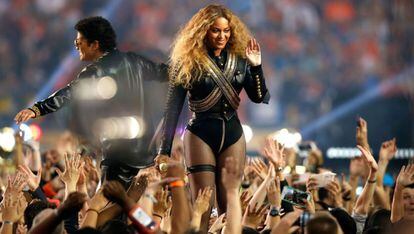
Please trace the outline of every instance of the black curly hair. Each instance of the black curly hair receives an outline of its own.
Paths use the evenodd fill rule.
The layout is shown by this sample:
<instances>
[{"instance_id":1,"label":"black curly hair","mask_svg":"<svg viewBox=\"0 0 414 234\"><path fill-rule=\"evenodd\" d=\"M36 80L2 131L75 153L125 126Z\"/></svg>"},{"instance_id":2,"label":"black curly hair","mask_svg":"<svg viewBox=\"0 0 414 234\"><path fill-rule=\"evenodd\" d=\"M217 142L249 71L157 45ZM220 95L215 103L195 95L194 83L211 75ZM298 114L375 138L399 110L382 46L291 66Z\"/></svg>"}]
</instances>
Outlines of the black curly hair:
<instances>
[{"instance_id":1,"label":"black curly hair","mask_svg":"<svg viewBox=\"0 0 414 234\"><path fill-rule=\"evenodd\" d=\"M95 16L91 17L85 18L77 22L74 28L85 37L89 44L97 40L99 43L99 47L102 52L107 52L113 50L116 46L116 34L109 21L101 16Z\"/></svg>"}]
</instances>

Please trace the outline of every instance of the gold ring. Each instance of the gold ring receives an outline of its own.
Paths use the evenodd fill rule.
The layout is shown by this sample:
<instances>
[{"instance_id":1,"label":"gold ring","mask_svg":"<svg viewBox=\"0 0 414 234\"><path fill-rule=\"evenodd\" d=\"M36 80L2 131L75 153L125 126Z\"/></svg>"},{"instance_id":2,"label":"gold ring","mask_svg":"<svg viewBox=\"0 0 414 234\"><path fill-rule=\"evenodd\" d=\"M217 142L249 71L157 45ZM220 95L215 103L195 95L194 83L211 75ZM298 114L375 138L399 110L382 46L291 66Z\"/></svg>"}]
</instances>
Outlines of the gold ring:
<instances>
[{"instance_id":1,"label":"gold ring","mask_svg":"<svg viewBox=\"0 0 414 234\"><path fill-rule=\"evenodd\" d=\"M167 163L160 163L159 166L159 170L162 172L166 172L168 167Z\"/></svg>"}]
</instances>

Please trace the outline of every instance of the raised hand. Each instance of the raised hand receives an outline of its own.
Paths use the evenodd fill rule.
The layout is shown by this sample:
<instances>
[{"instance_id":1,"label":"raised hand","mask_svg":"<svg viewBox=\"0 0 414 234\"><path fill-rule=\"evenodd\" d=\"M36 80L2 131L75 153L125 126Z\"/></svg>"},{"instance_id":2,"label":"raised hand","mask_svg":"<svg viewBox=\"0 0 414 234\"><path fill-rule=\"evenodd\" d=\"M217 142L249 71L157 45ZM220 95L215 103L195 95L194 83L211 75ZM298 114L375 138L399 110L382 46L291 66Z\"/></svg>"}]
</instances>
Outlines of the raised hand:
<instances>
[{"instance_id":1,"label":"raised hand","mask_svg":"<svg viewBox=\"0 0 414 234\"><path fill-rule=\"evenodd\" d=\"M212 196L213 189L209 187L205 187L205 188L199 190L198 195L194 204L194 213L195 213L201 216L202 215L209 209L211 194Z\"/></svg>"},{"instance_id":2,"label":"raised hand","mask_svg":"<svg viewBox=\"0 0 414 234\"><path fill-rule=\"evenodd\" d=\"M243 217L243 226L245 226L256 229L259 224L260 224L262 220L265 216L267 212L268 205L266 204L262 204L264 205L260 206L256 203L257 204L253 206L255 207L250 207L250 204L249 206L246 210Z\"/></svg>"},{"instance_id":3,"label":"raised hand","mask_svg":"<svg viewBox=\"0 0 414 234\"><path fill-rule=\"evenodd\" d=\"M69 157L66 153L65 156L65 169L63 173L60 169L56 169L56 171L59 177L65 185L67 190L68 190L68 193L75 191L76 191L76 186L80 176L81 170L84 166L84 162L79 154L73 154Z\"/></svg>"},{"instance_id":4,"label":"raised hand","mask_svg":"<svg viewBox=\"0 0 414 234\"><path fill-rule=\"evenodd\" d=\"M378 169L378 165L374 158L369 150L365 148L360 145L357 145L357 148L361 151L362 155L361 156L363 159L365 163L370 169L372 173L375 173Z\"/></svg>"},{"instance_id":5,"label":"raised hand","mask_svg":"<svg viewBox=\"0 0 414 234\"><path fill-rule=\"evenodd\" d=\"M392 140L386 141L382 143L379 154L379 160L389 161L390 160L394 157L397 151L396 140L394 137Z\"/></svg>"},{"instance_id":6,"label":"raised hand","mask_svg":"<svg viewBox=\"0 0 414 234\"><path fill-rule=\"evenodd\" d=\"M260 159L257 158L253 158L252 163L252 168L255 173L263 180L265 179L267 175L268 169L267 165Z\"/></svg>"},{"instance_id":7,"label":"raised hand","mask_svg":"<svg viewBox=\"0 0 414 234\"><path fill-rule=\"evenodd\" d=\"M23 194L23 193L20 192L17 196L15 195L9 194L5 194L4 200L3 200L1 209L2 211L2 220L5 221L9 221L15 223L22 217L27 206L27 203Z\"/></svg>"},{"instance_id":8,"label":"raised hand","mask_svg":"<svg viewBox=\"0 0 414 234\"><path fill-rule=\"evenodd\" d=\"M27 226L23 224L19 224L17 225L16 234L26 234L28 231Z\"/></svg>"},{"instance_id":9,"label":"raised hand","mask_svg":"<svg viewBox=\"0 0 414 234\"><path fill-rule=\"evenodd\" d=\"M256 66L261 65L261 52L259 43L255 40L257 39L251 38L253 39L250 39L247 46L245 50L247 60L251 66Z\"/></svg>"},{"instance_id":10,"label":"raised hand","mask_svg":"<svg viewBox=\"0 0 414 234\"><path fill-rule=\"evenodd\" d=\"M159 216L161 217L165 217L169 208L171 208L172 202L171 197L168 197L168 188L164 188L166 189L161 189L156 192L155 195L156 202L153 205L153 215Z\"/></svg>"},{"instance_id":11,"label":"raised hand","mask_svg":"<svg viewBox=\"0 0 414 234\"><path fill-rule=\"evenodd\" d=\"M397 186L403 188L409 185L414 183L414 164L410 164L407 166L403 166L401 169L396 181Z\"/></svg>"},{"instance_id":12,"label":"raised hand","mask_svg":"<svg viewBox=\"0 0 414 234\"><path fill-rule=\"evenodd\" d=\"M225 213L224 213L220 215L212 225L211 224L209 231L208 229L208 233L216 233L220 231L225 225Z\"/></svg>"},{"instance_id":13,"label":"raised hand","mask_svg":"<svg viewBox=\"0 0 414 234\"><path fill-rule=\"evenodd\" d=\"M17 125L18 124L19 124L27 121L32 118L35 118L36 116L36 115L32 110L28 109L24 109L17 113L14 119Z\"/></svg>"},{"instance_id":14,"label":"raised hand","mask_svg":"<svg viewBox=\"0 0 414 234\"><path fill-rule=\"evenodd\" d=\"M242 212L244 212L248 206L248 205L250 201L253 197L254 196L250 195L249 191L247 190L243 192L242 193L240 197L241 207Z\"/></svg>"},{"instance_id":15,"label":"raised hand","mask_svg":"<svg viewBox=\"0 0 414 234\"><path fill-rule=\"evenodd\" d=\"M330 181L325 188L328 190L330 196L334 202L335 207L342 207L343 205L342 195L341 192L341 188L339 184L336 180L332 180L334 181Z\"/></svg>"},{"instance_id":16,"label":"raised hand","mask_svg":"<svg viewBox=\"0 0 414 234\"><path fill-rule=\"evenodd\" d=\"M271 137L266 138L266 144L264 150L264 154L268 159L274 166L277 171L281 170L281 168L285 167L286 162L285 161L285 155L283 154L284 148L284 146L279 144L278 142Z\"/></svg>"},{"instance_id":17,"label":"raised hand","mask_svg":"<svg viewBox=\"0 0 414 234\"><path fill-rule=\"evenodd\" d=\"M20 165L19 167L19 171L26 175L27 179L27 185L28 185L30 190L32 191L36 190L39 186L41 179L42 168L40 167L36 175L32 172L28 166L24 165Z\"/></svg>"},{"instance_id":18,"label":"raised hand","mask_svg":"<svg viewBox=\"0 0 414 234\"><path fill-rule=\"evenodd\" d=\"M103 189L103 193L106 198L111 201L117 203L123 207L126 205L128 199L130 199L127 194L121 183L120 183L117 181L109 181L104 185Z\"/></svg>"},{"instance_id":19,"label":"raised hand","mask_svg":"<svg viewBox=\"0 0 414 234\"><path fill-rule=\"evenodd\" d=\"M368 136L368 130L367 123L364 119L360 117L357 121L358 122L358 126L356 128L356 141L357 145L360 145L367 149L369 149Z\"/></svg>"},{"instance_id":20,"label":"raised hand","mask_svg":"<svg viewBox=\"0 0 414 234\"><path fill-rule=\"evenodd\" d=\"M8 179L7 188L6 186L5 194L7 194L14 197L17 197L21 192L26 185L27 183L27 175L23 173L20 171L19 170L16 174L16 175L13 180L9 177Z\"/></svg>"}]
</instances>

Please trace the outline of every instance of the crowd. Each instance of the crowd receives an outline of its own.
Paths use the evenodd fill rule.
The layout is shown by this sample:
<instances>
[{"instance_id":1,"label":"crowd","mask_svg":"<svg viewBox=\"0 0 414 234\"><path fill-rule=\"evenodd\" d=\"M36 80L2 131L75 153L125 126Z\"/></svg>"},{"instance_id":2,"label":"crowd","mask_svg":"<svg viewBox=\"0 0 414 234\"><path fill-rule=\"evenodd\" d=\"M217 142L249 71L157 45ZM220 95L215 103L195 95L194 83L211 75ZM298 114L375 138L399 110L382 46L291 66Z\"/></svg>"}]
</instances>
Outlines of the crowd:
<instances>
[{"instance_id":1,"label":"crowd","mask_svg":"<svg viewBox=\"0 0 414 234\"><path fill-rule=\"evenodd\" d=\"M202 215L212 209L209 225L209 233L330 233L389 233L396 230L400 233L410 233L413 227L414 167L411 163L402 167L393 185L383 183L388 164L397 151L396 139L383 142L377 158L372 155L367 135L368 129L366 121L362 117L356 130L356 143L362 155L350 159L348 175L339 175L324 166L322 152L316 148L308 152L307 160L301 165L296 161L297 153L293 148L285 148L271 138L266 139L262 156L248 159L243 169L239 167L231 156L226 160L221 183L226 187L227 211L219 211L214 207L209 207L209 200L215 196L215 188L207 187L198 192L198 196L192 198L188 189L188 181L180 143L176 144L165 170L156 165L139 171L129 188L125 188L117 181L100 182L100 152L67 132L58 139L55 147L44 152L39 152L39 144L33 141L25 142L16 134L16 145L13 160L2 165L0 172L1 198L1 234L24 233L198 233ZM359 184L363 186L361 193L356 191ZM334 178L325 176L334 173ZM243 182L237 182L241 176ZM299 170L301 166L307 170Z\"/></svg>"}]
</instances>

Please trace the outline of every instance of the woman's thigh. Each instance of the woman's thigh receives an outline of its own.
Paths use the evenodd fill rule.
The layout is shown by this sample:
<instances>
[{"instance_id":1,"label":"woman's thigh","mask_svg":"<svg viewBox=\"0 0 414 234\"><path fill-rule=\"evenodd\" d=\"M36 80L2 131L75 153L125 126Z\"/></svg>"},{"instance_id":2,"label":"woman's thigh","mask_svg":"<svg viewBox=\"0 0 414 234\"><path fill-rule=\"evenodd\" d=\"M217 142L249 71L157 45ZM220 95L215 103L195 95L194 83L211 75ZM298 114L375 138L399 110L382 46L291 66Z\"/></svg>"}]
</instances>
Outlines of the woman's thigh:
<instances>
[{"instance_id":1,"label":"woman's thigh","mask_svg":"<svg viewBox=\"0 0 414 234\"><path fill-rule=\"evenodd\" d=\"M240 179L241 181L245 162L246 148L246 144L244 135L242 135L238 141L229 147L220 154L217 160L217 171L216 175L217 195L217 200L219 207L221 213L225 212L226 204L227 204L226 197L226 189L221 180L221 171L225 166L226 158L231 157L235 158L237 163L239 164L240 172Z\"/></svg>"}]
</instances>

